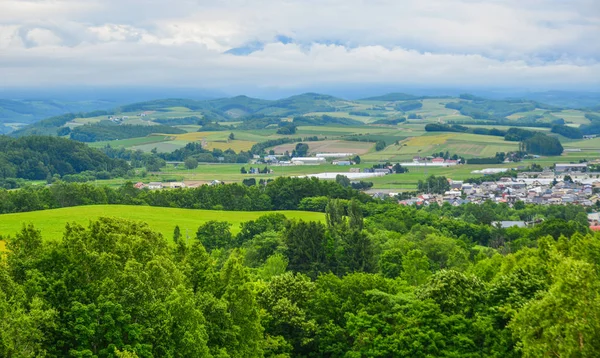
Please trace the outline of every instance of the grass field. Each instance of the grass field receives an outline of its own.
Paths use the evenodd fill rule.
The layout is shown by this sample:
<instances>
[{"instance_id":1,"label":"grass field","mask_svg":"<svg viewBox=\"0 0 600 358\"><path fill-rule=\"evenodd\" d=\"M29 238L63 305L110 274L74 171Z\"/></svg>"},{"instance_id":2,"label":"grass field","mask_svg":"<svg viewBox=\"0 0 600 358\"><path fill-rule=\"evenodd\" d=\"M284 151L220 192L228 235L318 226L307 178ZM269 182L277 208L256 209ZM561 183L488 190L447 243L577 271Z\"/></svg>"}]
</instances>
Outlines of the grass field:
<instances>
[{"instance_id":1,"label":"grass field","mask_svg":"<svg viewBox=\"0 0 600 358\"><path fill-rule=\"evenodd\" d=\"M563 146L566 148L578 148L583 150L581 151L590 150L596 150L596 151L600 150L600 138L592 138L594 139L584 140L580 140L568 142L563 142Z\"/></svg>"},{"instance_id":2,"label":"grass field","mask_svg":"<svg viewBox=\"0 0 600 358\"><path fill-rule=\"evenodd\" d=\"M41 231L44 239L61 239L66 223L74 222L86 226L92 220L102 217L114 217L147 222L152 229L163 234L164 238L171 240L174 227L178 224L184 237L189 232L190 238L195 237L195 232L200 225L210 220L227 221L232 224L231 230L234 234L238 232L240 223L256 219L261 216L272 212L255 212L221 211L183 209L141 206L102 205L64 208L32 212L0 215L0 236L13 235L20 230L23 224L33 223L35 227ZM290 219L301 219L309 221L325 221L324 214L320 213L296 211L280 211Z\"/></svg>"},{"instance_id":3,"label":"grass field","mask_svg":"<svg viewBox=\"0 0 600 358\"><path fill-rule=\"evenodd\" d=\"M472 171L491 167L498 168L502 167L507 168L515 167L518 164L510 163L511 164L493 165L462 165L447 167L409 167L409 172L401 174L392 174L381 177L370 178L366 180L374 183L373 189L380 189L416 190L418 181L422 180L431 175L441 176L445 176L454 180L462 180L479 176L476 174L471 174Z\"/></svg>"},{"instance_id":4,"label":"grass field","mask_svg":"<svg viewBox=\"0 0 600 358\"><path fill-rule=\"evenodd\" d=\"M580 125L584 124L588 124L591 122L584 116L584 112L577 110L564 110L560 112L555 114L557 116L562 118L568 123L572 123Z\"/></svg>"}]
</instances>

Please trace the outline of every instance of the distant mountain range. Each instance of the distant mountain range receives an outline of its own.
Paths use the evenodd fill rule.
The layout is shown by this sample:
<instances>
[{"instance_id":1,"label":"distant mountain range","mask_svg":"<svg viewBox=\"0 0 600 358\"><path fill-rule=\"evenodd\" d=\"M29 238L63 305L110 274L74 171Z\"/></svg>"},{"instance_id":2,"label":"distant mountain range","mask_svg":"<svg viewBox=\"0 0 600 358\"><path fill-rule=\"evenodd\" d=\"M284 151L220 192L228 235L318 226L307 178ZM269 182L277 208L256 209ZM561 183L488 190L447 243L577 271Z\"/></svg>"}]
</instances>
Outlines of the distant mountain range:
<instances>
[{"instance_id":1,"label":"distant mountain range","mask_svg":"<svg viewBox=\"0 0 600 358\"><path fill-rule=\"evenodd\" d=\"M278 116L285 117L308 114L314 112L352 112L355 101L372 101L387 102L410 101L435 98L446 99L458 96L426 95L415 95L403 93L391 93L354 100L349 100L325 94L313 93L306 93L276 100L271 100L240 96L206 99L207 93L197 92L193 99L174 98L142 101L131 104L124 104L122 99L110 98L106 100L81 100L75 101L44 99L0 99L0 134L12 132L46 118L56 121L54 117L69 113L74 114L73 118L65 118L64 122L77 117L89 117L88 112L104 111L92 114L97 115L142 111L162 111L166 108L178 107L186 108L212 120L219 121L229 121L250 116ZM558 91L542 92L523 93L519 98L563 108L583 108L596 110L600 109L600 93L584 92L579 93ZM143 98L154 93L148 90L136 96ZM186 90L178 90L174 94L184 94ZM124 98L135 96L123 94ZM63 93L58 96L65 98ZM40 123L42 127L47 125Z\"/></svg>"}]
</instances>

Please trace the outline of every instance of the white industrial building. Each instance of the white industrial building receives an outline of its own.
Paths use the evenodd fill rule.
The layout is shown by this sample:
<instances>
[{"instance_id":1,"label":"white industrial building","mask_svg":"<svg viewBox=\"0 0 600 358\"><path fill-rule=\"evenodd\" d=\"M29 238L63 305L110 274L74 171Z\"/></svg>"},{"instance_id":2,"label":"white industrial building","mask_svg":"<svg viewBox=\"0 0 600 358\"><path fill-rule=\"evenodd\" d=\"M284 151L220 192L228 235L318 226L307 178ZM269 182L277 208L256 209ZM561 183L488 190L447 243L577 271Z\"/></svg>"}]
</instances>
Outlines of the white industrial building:
<instances>
[{"instance_id":1,"label":"white industrial building","mask_svg":"<svg viewBox=\"0 0 600 358\"><path fill-rule=\"evenodd\" d=\"M340 158L353 156L356 154L354 153L320 153L316 154L316 157L329 158Z\"/></svg>"},{"instance_id":2,"label":"white industrial building","mask_svg":"<svg viewBox=\"0 0 600 358\"><path fill-rule=\"evenodd\" d=\"M326 162L326 159L322 157L295 157L291 159L292 163L297 165L312 164L322 164Z\"/></svg>"},{"instance_id":3,"label":"white industrial building","mask_svg":"<svg viewBox=\"0 0 600 358\"><path fill-rule=\"evenodd\" d=\"M313 177L320 179L336 179L337 175L347 176L346 177L351 180L362 179L368 178L385 176L385 173L365 173L343 172L327 172L325 173L311 174L303 176L299 176L299 178Z\"/></svg>"},{"instance_id":4,"label":"white industrial building","mask_svg":"<svg viewBox=\"0 0 600 358\"><path fill-rule=\"evenodd\" d=\"M454 166L458 164L455 162L407 162L405 163L400 163L401 166L406 167L443 167Z\"/></svg>"}]
</instances>

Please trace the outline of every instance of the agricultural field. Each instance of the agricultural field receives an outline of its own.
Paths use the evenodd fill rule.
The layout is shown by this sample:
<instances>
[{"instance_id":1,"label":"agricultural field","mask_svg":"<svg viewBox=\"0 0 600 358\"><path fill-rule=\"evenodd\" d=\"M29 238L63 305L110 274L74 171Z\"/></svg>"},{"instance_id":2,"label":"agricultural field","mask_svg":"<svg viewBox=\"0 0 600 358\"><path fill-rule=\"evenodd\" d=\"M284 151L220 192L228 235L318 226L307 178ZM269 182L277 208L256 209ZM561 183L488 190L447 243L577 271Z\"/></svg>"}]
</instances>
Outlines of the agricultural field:
<instances>
[{"instance_id":1,"label":"agricultural field","mask_svg":"<svg viewBox=\"0 0 600 358\"><path fill-rule=\"evenodd\" d=\"M184 237L189 233L190 239L194 238L197 228L204 223L211 220L224 221L231 223L231 230L234 235L240 230L239 225L243 222L256 219L261 216L272 212L250 212L199 210L142 206L100 205L74 207L22 213L0 215L0 236L14 235L24 224L33 223L37 229L42 231L43 238L47 240L56 240L62 237L66 223L76 222L86 227L90 220L94 220L100 217L114 217L147 222L152 229L160 233L167 239L171 239L175 225L179 226ZM300 219L308 221L325 221L324 214L312 212L294 211L280 211L290 219Z\"/></svg>"},{"instance_id":2,"label":"agricultural field","mask_svg":"<svg viewBox=\"0 0 600 358\"><path fill-rule=\"evenodd\" d=\"M438 134L441 132L435 132L416 137L411 137L396 144L390 145L380 152L372 152L360 158L367 161L382 161L386 160L395 161L404 161L411 160L415 156L426 156L441 152L447 152L468 158L471 157L489 157L494 156L496 152L509 151L513 151L518 149L518 143L504 141L503 137L490 136L462 133L450 133Z\"/></svg>"},{"instance_id":3,"label":"agricultural field","mask_svg":"<svg viewBox=\"0 0 600 358\"><path fill-rule=\"evenodd\" d=\"M114 148L129 148L144 145L163 142L166 141L171 140L175 137L163 135L152 135L146 137L134 138L121 140L107 141L94 142L89 144L89 146L97 148L101 148L106 146L107 144Z\"/></svg>"},{"instance_id":4,"label":"agricultural field","mask_svg":"<svg viewBox=\"0 0 600 358\"><path fill-rule=\"evenodd\" d=\"M566 148L580 149L583 151L589 150L596 151L597 154L600 149L600 137L597 138L580 140L567 142L564 142L563 145Z\"/></svg>"},{"instance_id":5,"label":"agricultural field","mask_svg":"<svg viewBox=\"0 0 600 358\"><path fill-rule=\"evenodd\" d=\"M324 153L353 153L361 155L368 153L374 147L374 143L370 142L343 141L337 140L324 140L326 141L308 142L309 150L309 154ZM284 154L286 151L291 153L294 149L297 143L292 143L288 144L280 145L273 148L276 154Z\"/></svg>"},{"instance_id":6,"label":"agricultural field","mask_svg":"<svg viewBox=\"0 0 600 358\"><path fill-rule=\"evenodd\" d=\"M559 117L564 119L566 123L572 123L578 125L583 125L588 124L591 122L586 118L585 117L585 113L579 110L564 110L558 113L555 113L555 116Z\"/></svg>"},{"instance_id":7,"label":"agricultural field","mask_svg":"<svg viewBox=\"0 0 600 358\"><path fill-rule=\"evenodd\" d=\"M128 149L135 150L140 150L144 152L150 152L155 149L160 153L169 153L184 147L188 142L184 141L166 140L166 141L143 144L130 147Z\"/></svg>"},{"instance_id":8,"label":"agricultural field","mask_svg":"<svg viewBox=\"0 0 600 358\"><path fill-rule=\"evenodd\" d=\"M517 165L514 163L509 164L493 165L461 165L446 167L409 167L409 172L400 174L392 174L381 177L369 178L368 180L374 183L373 188L378 189L416 190L417 182L424 179L428 176L432 175L441 176L445 176L454 180L462 180L478 176L471 171L493 167L498 168L513 168Z\"/></svg>"}]
</instances>

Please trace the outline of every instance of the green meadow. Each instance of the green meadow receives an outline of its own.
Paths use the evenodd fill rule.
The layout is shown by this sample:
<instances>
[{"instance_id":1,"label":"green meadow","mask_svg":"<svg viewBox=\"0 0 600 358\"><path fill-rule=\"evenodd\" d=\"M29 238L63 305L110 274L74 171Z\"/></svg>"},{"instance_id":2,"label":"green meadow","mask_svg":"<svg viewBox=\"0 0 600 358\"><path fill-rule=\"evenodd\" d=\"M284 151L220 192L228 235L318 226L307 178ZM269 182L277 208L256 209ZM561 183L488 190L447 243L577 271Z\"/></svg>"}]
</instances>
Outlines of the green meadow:
<instances>
[{"instance_id":1,"label":"green meadow","mask_svg":"<svg viewBox=\"0 0 600 358\"><path fill-rule=\"evenodd\" d=\"M33 223L36 229L41 230L44 239L53 240L62 238L66 223L74 222L86 227L90 221L102 217L115 217L132 220L147 222L152 229L160 233L166 238L171 239L175 225L179 226L184 237L188 234L193 239L199 226L210 220L225 221L230 222L233 235L240 231L240 223L256 219L260 216L275 212L251 212L200 210L141 206L112 205L93 205L55 209L31 212L0 215L0 236L12 236L21 229L24 224ZM307 221L320 221L324 222L325 218L323 213L296 211L278 211L290 219L301 219Z\"/></svg>"}]
</instances>

